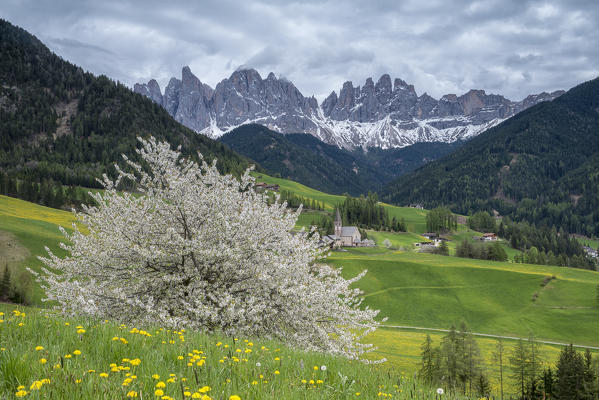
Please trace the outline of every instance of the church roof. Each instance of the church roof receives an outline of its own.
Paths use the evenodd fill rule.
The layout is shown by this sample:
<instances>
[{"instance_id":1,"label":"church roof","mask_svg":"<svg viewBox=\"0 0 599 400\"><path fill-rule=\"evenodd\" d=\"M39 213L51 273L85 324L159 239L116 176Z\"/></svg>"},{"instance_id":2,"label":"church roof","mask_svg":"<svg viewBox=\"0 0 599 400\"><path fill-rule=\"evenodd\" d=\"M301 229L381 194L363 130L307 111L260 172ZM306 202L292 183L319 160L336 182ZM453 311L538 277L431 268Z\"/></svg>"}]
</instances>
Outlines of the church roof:
<instances>
[{"instance_id":1,"label":"church roof","mask_svg":"<svg viewBox=\"0 0 599 400\"><path fill-rule=\"evenodd\" d=\"M337 207L336 211L336 215L335 222L338 223L336 222L341 222L341 219L339 210Z\"/></svg>"},{"instance_id":2,"label":"church roof","mask_svg":"<svg viewBox=\"0 0 599 400\"><path fill-rule=\"evenodd\" d=\"M353 226L343 226L341 229L341 236L343 237L347 237L355 235L353 234L358 234L359 236L359 231L357 227Z\"/></svg>"}]
</instances>

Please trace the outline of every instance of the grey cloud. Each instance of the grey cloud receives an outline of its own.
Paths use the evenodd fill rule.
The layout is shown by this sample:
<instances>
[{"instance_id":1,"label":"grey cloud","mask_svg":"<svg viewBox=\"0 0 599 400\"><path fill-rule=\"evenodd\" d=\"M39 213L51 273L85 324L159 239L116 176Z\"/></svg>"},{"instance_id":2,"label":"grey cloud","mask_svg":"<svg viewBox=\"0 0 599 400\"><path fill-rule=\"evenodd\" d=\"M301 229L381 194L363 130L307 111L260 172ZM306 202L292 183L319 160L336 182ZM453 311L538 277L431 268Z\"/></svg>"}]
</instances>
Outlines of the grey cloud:
<instances>
[{"instance_id":1,"label":"grey cloud","mask_svg":"<svg viewBox=\"0 0 599 400\"><path fill-rule=\"evenodd\" d=\"M325 0L292 1L262 0L247 2L228 0L207 0L202 2L145 0L132 1L110 0L3 0L0 4L0 15L35 34L61 56L97 74L106 74L131 86L138 81L157 78L163 88L171 76L180 76L181 66L188 65L201 80L213 86L242 63L253 66L264 76L270 72L289 77L305 95L315 94L321 99L349 79L360 86L368 76L377 79L384 72L414 84L418 93L427 92L436 97L449 92L461 93L474 87L500 93L514 99L520 99L531 93L570 87L599 74L599 2L592 0L454 0L411 0L349 1Z\"/></svg>"}]
</instances>

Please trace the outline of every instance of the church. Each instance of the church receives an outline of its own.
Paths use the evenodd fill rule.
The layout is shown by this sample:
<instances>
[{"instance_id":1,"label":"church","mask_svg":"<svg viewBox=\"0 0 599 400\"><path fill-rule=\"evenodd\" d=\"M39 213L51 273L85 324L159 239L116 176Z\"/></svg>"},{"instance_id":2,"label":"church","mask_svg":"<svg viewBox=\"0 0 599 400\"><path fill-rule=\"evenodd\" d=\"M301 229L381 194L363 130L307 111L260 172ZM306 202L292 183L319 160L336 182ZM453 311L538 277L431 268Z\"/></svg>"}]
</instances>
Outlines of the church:
<instances>
[{"instance_id":1,"label":"church","mask_svg":"<svg viewBox=\"0 0 599 400\"><path fill-rule=\"evenodd\" d=\"M360 233L357 227L353 226L342 226L342 221L338 208L336 211L336 217L334 223L334 234L323 237L323 241L327 242L334 247L342 247L356 246L363 245Z\"/></svg>"}]
</instances>

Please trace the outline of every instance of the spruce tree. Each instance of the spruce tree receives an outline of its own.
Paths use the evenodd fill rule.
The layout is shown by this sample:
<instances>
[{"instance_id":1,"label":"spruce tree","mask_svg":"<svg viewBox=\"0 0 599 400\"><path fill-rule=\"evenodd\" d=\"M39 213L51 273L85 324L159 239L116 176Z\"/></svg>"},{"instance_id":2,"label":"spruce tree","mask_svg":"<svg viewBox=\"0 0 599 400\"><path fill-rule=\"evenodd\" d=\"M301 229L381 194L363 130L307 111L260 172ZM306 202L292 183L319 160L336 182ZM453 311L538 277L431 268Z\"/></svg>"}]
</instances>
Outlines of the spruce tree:
<instances>
[{"instance_id":1,"label":"spruce tree","mask_svg":"<svg viewBox=\"0 0 599 400\"><path fill-rule=\"evenodd\" d=\"M553 371L551 368L546 368L543 373L542 384L542 388L544 397L549 399L553 398L554 392L554 383L555 383Z\"/></svg>"},{"instance_id":2,"label":"spruce tree","mask_svg":"<svg viewBox=\"0 0 599 400\"><path fill-rule=\"evenodd\" d=\"M5 264L4 270L3 272L2 279L0 282L0 298L6 300L10 299L12 296L12 285L10 273L10 268L9 270L8 264Z\"/></svg>"},{"instance_id":3,"label":"spruce tree","mask_svg":"<svg viewBox=\"0 0 599 400\"><path fill-rule=\"evenodd\" d=\"M560 400L581 400L581 393L583 389L584 377L584 362L582 356L574 350L573 345L570 345L563 348L557 364L556 381L554 387L554 393L556 398Z\"/></svg>"},{"instance_id":4,"label":"spruce tree","mask_svg":"<svg viewBox=\"0 0 599 400\"><path fill-rule=\"evenodd\" d=\"M510 376L514 383L514 385L520 398L523 398L526 394L527 377L528 367L528 348L522 339L519 339L513 349L510 357L509 358L511 372L512 372Z\"/></svg>"},{"instance_id":5,"label":"spruce tree","mask_svg":"<svg viewBox=\"0 0 599 400\"><path fill-rule=\"evenodd\" d=\"M499 364L499 373L500 373L499 377L500 381L500 399L503 400L504 391L503 388L504 388L503 383L503 371L504 355L504 351L505 351L503 342L501 338L499 338L497 342L496 349L494 353L494 357L495 361Z\"/></svg>"},{"instance_id":6,"label":"spruce tree","mask_svg":"<svg viewBox=\"0 0 599 400\"><path fill-rule=\"evenodd\" d=\"M435 350L432 346L432 341L431 336L427 334L426 338L421 347L421 367L418 373L421 380L428 385L433 385L436 381L438 374L438 366L435 358Z\"/></svg>"}]
</instances>

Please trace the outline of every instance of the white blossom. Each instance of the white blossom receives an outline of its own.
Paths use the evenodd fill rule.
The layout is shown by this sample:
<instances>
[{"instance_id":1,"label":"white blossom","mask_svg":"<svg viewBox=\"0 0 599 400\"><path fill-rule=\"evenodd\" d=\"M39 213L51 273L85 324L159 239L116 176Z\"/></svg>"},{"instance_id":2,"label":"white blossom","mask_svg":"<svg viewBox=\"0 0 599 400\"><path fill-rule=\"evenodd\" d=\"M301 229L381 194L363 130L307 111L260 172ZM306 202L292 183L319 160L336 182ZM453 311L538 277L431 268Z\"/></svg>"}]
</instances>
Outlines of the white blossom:
<instances>
[{"instance_id":1,"label":"white blossom","mask_svg":"<svg viewBox=\"0 0 599 400\"><path fill-rule=\"evenodd\" d=\"M171 150L170 145L151 139L141 141L140 155L144 166L126 159L127 170L115 166L119 176L114 181L104 175L102 181L105 190L92 195L98 205L83 208L83 212L75 212L77 221L71 234L62 229L67 243L60 246L69 254L61 259L47 249L48 257L40 257L46 267L39 277L49 301L54 301L63 312L84 314L131 323L157 323L176 329L185 328L278 338L303 349L324 351L356 359L375 348L361 342L363 337L378 328L377 311L361 307L361 291L353 286L366 272L346 281L339 270L324 264L325 251L318 246L318 232L292 232L302 207L294 212L287 211L286 204L269 204L266 196L253 190L254 180L247 171L240 179L219 173L215 162L209 165L202 160L201 165L183 158L178 150ZM134 180L136 193L118 192L122 180Z\"/></svg>"}]
</instances>

